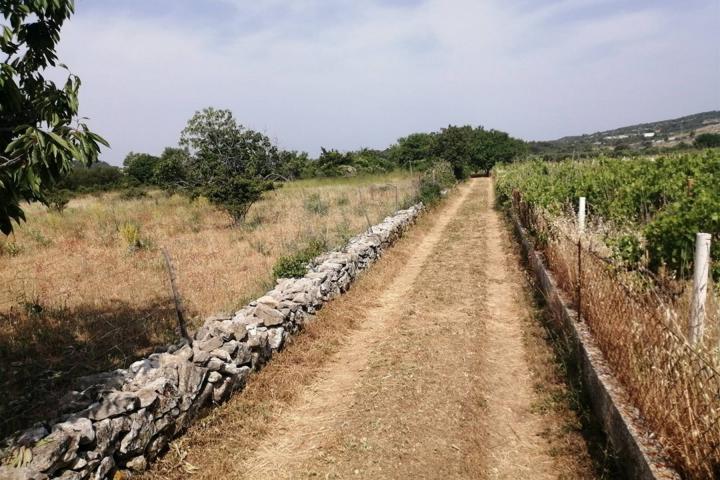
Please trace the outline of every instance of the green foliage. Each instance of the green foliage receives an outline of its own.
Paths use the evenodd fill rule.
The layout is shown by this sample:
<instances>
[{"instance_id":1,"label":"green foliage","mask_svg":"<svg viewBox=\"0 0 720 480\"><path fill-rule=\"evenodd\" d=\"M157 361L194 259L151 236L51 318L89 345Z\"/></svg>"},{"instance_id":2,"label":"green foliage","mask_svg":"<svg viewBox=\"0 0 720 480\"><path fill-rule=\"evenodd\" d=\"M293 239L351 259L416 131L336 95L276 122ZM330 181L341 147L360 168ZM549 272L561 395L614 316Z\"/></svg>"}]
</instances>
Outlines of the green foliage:
<instances>
[{"instance_id":1,"label":"green foliage","mask_svg":"<svg viewBox=\"0 0 720 480\"><path fill-rule=\"evenodd\" d=\"M433 148L434 155L451 163L455 177L460 180L466 178L472 172L482 171L488 173L496 163L510 162L516 157L526 153L526 146L523 141L510 137L507 133L495 130L486 130L482 127L473 128L469 126L456 127L451 125L444 129L436 136Z\"/></svg>"},{"instance_id":2,"label":"green foliage","mask_svg":"<svg viewBox=\"0 0 720 480\"><path fill-rule=\"evenodd\" d=\"M640 240L637 235L629 234L623 234L615 238L610 238L608 241L609 246L611 247L615 258L619 259L627 265L634 268L641 264L644 254L644 250Z\"/></svg>"},{"instance_id":3,"label":"green foliage","mask_svg":"<svg viewBox=\"0 0 720 480\"><path fill-rule=\"evenodd\" d=\"M324 215L329 211L329 206L327 202L323 201L319 193L316 192L309 195L304 201L304 208L308 211L317 215Z\"/></svg>"},{"instance_id":4,"label":"green foliage","mask_svg":"<svg viewBox=\"0 0 720 480\"><path fill-rule=\"evenodd\" d=\"M279 151L279 164L276 174L283 179L288 180L292 180L302 178L306 178L314 175L307 152L287 151Z\"/></svg>"},{"instance_id":5,"label":"green foliage","mask_svg":"<svg viewBox=\"0 0 720 480\"><path fill-rule=\"evenodd\" d=\"M440 185L436 182L434 182L430 179L423 177L420 182L419 192L418 195L419 199L423 204L427 206L431 206L435 204L440 200L441 196L441 189Z\"/></svg>"},{"instance_id":6,"label":"green foliage","mask_svg":"<svg viewBox=\"0 0 720 480\"><path fill-rule=\"evenodd\" d=\"M121 169L102 162L95 163L88 167L78 162L73 162L71 170L57 183L57 188L80 192L91 192L107 190L118 187L123 183L124 177Z\"/></svg>"},{"instance_id":7,"label":"green foliage","mask_svg":"<svg viewBox=\"0 0 720 480\"><path fill-rule=\"evenodd\" d=\"M439 161L432 164L423 174L420 180L419 191L418 196L420 201L427 206L431 206L438 202L441 197L441 192L455 184L455 178L453 166L449 162L443 161Z\"/></svg>"},{"instance_id":8,"label":"green foliage","mask_svg":"<svg viewBox=\"0 0 720 480\"><path fill-rule=\"evenodd\" d=\"M183 149L167 147L163 152L154 167L152 178L153 183L167 190L175 190L181 188L187 184L188 174L187 170L190 158L187 152Z\"/></svg>"},{"instance_id":9,"label":"green foliage","mask_svg":"<svg viewBox=\"0 0 720 480\"><path fill-rule=\"evenodd\" d=\"M303 277L307 272L307 266L313 259L324 252L327 246L325 242L321 240L315 239L310 241L306 247L293 254L280 257L275 264L273 268L273 275L275 279L282 278L296 278Z\"/></svg>"},{"instance_id":10,"label":"green foliage","mask_svg":"<svg viewBox=\"0 0 720 480\"><path fill-rule=\"evenodd\" d=\"M481 127L474 129L474 150L470 162L471 166L474 171L483 171L488 174L497 163L507 163L518 157L527 153L527 147L526 143L520 140L510 137L507 133L496 130L485 130Z\"/></svg>"},{"instance_id":11,"label":"green foliage","mask_svg":"<svg viewBox=\"0 0 720 480\"><path fill-rule=\"evenodd\" d=\"M634 261L640 256L647 257L650 269L658 270L664 265L681 277L691 274L696 232L704 232L713 234L712 256L714 277L720 280L720 152L716 150L708 150L700 153L679 154L651 159L624 160L603 158L581 162L566 161L555 163L533 161L500 168L496 171L498 194L505 199L510 198L513 190L519 190L526 201L558 213L568 204L575 205L580 195L587 198L589 212L611 221L624 230L633 230L645 238L643 253L635 251L639 246L620 239L609 239L608 243L615 246L619 259Z\"/></svg>"},{"instance_id":12,"label":"green foliage","mask_svg":"<svg viewBox=\"0 0 720 480\"><path fill-rule=\"evenodd\" d=\"M364 148L355 152L351 152L352 162L353 167L358 173L371 174L382 173L389 172L396 168L395 164L386 153L378 150Z\"/></svg>"},{"instance_id":13,"label":"green foliage","mask_svg":"<svg viewBox=\"0 0 720 480\"><path fill-rule=\"evenodd\" d=\"M316 173L320 176L327 176L331 177L335 176L350 175L354 174L356 171L352 165L353 163L353 157L351 153L342 153L336 150L326 150L325 148L321 148L321 154L317 161Z\"/></svg>"},{"instance_id":14,"label":"green foliage","mask_svg":"<svg viewBox=\"0 0 720 480\"><path fill-rule=\"evenodd\" d=\"M187 149L189 156L184 172L187 179L185 187L193 197L203 196L228 212L237 224L241 221L253 203L260 199L263 193L274 188L273 182L265 179L276 173L280 159L278 150L265 135L248 129L237 123L229 110L218 110L209 108L197 113L189 121L181 135L180 144Z\"/></svg>"},{"instance_id":15,"label":"green foliage","mask_svg":"<svg viewBox=\"0 0 720 480\"><path fill-rule=\"evenodd\" d=\"M198 187L195 191L195 194L199 194L205 197L211 202L227 211L233 219L236 224L242 221L252 205L261 198L263 193L274 188L273 182L247 178L237 175L226 178L218 178L206 185Z\"/></svg>"},{"instance_id":16,"label":"green foliage","mask_svg":"<svg viewBox=\"0 0 720 480\"><path fill-rule=\"evenodd\" d=\"M442 129L437 136L434 146L434 155L447 161L452 165L454 176L459 180L467 178L470 173L469 165L474 152L474 133L472 127L468 126L459 127L450 125L446 128Z\"/></svg>"},{"instance_id":17,"label":"green foliage","mask_svg":"<svg viewBox=\"0 0 720 480\"><path fill-rule=\"evenodd\" d=\"M43 201L47 206L50 210L58 213L62 213L71 199L71 194L68 190L60 189L52 189L44 194Z\"/></svg>"},{"instance_id":18,"label":"green foliage","mask_svg":"<svg viewBox=\"0 0 720 480\"><path fill-rule=\"evenodd\" d=\"M720 133L704 133L695 137L693 144L696 148L709 148L720 147Z\"/></svg>"},{"instance_id":19,"label":"green foliage","mask_svg":"<svg viewBox=\"0 0 720 480\"><path fill-rule=\"evenodd\" d=\"M433 133L413 133L406 137L400 138L395 146L391 148L391 156L398 165L404 168L413 168L418 171L426 168L435 151L435 145L437 138L437 134Z\"/></svg>"},{"instance_id":20,"label":"green foliage","mask_svg":"<svg viewBox=\"0 0 720 480\"><path fill-rule=\"evenodd\" d=\"M78 118L80 78L70 74L62 87L45 78L45 71L54 67L67 68L58 63L55 50L63 24L72 15L74 8L72 0L35 1L5 0L0 3L3 19L3 33L0 37L0 51L6 56L0 67L0 231L7 235L13 230L13 222L25 220L21 202L42 200L43 194L70 170L74 159L88 165L97 159L101 145L107 145L104 139L91 132L85 124L76 122Z\"/></svg>"},{"instance_id":21,"label":"green foliage","mask_svg":"<svg viewBox=\"0 0 720 480\"><path fill-rule=\"evenodd\" d=\"M147 191L143 188L139 186L129 186L120 192L120 198L124 200L135 200L147 197Z\"/></svg>"},{"instance_id":22,"label":"green foliage","mask_svg":"<svg viewBox=\"0 0 720 480\"><path fill-rule=\"evenodd\" d=\"M15 242L12 242L5 240L0 239L0 257L6 255L12 257L19 255L22 251L22 247Z\"/></svg>"},{"instance_id":23,"label":"green foliage","mask_svg":"<svg viewBox=\"0 0 720 480\"><path fill-rule=\"evenodd\" d=\"M153 182L156 166L159 162L159 158L150 154L130 152L123 161L124 169L125 174L135 179L141 184L149 185Z\"/></svg>"},{"instance_id":24,"label":"green foliage","mask_svg":"<svg viewBox=\"0 0 720 480\"><path fill-rule=\"evenodd\" d=\"M280 157L277 149L266 135L248 129L236 122L230 110L217 110L213 108L208 108L194 114L181 134L180 145L188 149L191 156L190 167L192 175L200 182L213 181L218 175L238 175L248 178L262 178L277 173Z\"/></svg>"}]
</instances>

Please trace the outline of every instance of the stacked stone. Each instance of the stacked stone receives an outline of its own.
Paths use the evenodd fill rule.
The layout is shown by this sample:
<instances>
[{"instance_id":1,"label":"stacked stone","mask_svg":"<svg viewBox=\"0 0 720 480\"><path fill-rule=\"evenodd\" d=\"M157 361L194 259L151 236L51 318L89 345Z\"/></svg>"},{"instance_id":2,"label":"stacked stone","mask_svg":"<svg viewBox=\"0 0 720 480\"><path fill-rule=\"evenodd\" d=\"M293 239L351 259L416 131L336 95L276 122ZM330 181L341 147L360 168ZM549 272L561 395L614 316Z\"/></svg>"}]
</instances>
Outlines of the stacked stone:
<instances>
[{"instance_id":1,"label":"stacked stone","mask_svg":"<svg viewBox=\"0 0 720 480\"><path fill-rule=\"evenodd\" d=\"M181 343L134 363L127 368L83 378L79 382L81 389L70 393L62 402L65 415L54 422L38 424L5 440L1 452L0 479L105 479L120 471L131 473L145 470L149 462L160 454L172 438L185 429L204 406L225 401L233 392L243 388L250 372L258 370L271 359L273 353L282 349L290 335L300 330L326 302L346 291L360 272L369 267L396 238L415 220L423 206L419 204L405 210L401 210L349 241L345 248L318 256L308 267L308 273L302 278L280 279L272 290L232 315L218 315L208 318L195 335L192 344Z\"/></svg>"}]
</instances>

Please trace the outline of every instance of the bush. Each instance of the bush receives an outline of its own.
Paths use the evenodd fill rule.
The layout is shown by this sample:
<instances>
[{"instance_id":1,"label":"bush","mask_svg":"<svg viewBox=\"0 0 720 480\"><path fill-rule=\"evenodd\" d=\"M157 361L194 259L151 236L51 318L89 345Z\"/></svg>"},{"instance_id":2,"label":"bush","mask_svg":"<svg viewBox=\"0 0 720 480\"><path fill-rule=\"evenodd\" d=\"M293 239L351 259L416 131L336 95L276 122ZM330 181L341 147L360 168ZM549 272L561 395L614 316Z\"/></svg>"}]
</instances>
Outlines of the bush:
<instances>
[{"instance_id":1,"label":"bush","mask_svg":"<svg viewBox=\"0 0 720 480\"><path fill-rule=\"evenodd\" d=\"M304 204L304 208L308 211L317 215L324 215L328 212L329 208L328 204L322 200L319 193L316 192L311 194L305 199Z\"/></svg>"},{"instance_id":2,"label":"bush","mask_svg":"<svg viewBox=\"0 0 720 480\"><path fill-rule=\"evenodd\" d=\"M126 243L129 251L132 252L137 250L149 248L150 244L149 242L141 238L140 226L132 222L127 222L122 225L118 229L121 237Z\"/></svg>"},{"instance_id":3,"label":"bush","mask_svg":"<svg viewBox=\"0 0 720 480\"><path fill-rule=\"evenodd\" d=\"M62 189L58 190L53 190L45 194L44 202L50 210L58 213L62 213L71 199L71 193L67 190Z\"/></svg>"},{"instance_id":4,"label":"bush","mask_svg":"<svg viewBox=\"0 0 720 480\"><path fill-rule=\"evenodd\" d=\"M455 167L448 162L444 161L435 161L423 174L420 180L419 191L418 196L420 201L424 204L428 206L435 204L440 199L442 190L449 188L455 184L455 176L454 171Z\"/></svg>"},{"instance_id":5,"label":"bush","mask_svg":"<svg viewBox=\"0 0 720 480\"><path fill-rule=\"evenodd\" d=\"M256 179L246 178L239 176L235 176L228 178L218 178L211 183L200 187L195 192L195 194L201 194L207 198L210 202L225 210L232 218L235 224L240 223L245 217L252 204L259 200L264 192L274 189L273 182Z\"/></svg>"},{"instance_id":6,"label":"bush","mask_svg":"<svg viewBox=\"0 0 720 480\"><path fill-rule=\"evenodd\" d=\"M423 177L420 182L419 195L418 193L419 199L424 205L429 206L433 205L438 202L441 196L441 189L439 184L425 177Z\"/></svg>"},{"instance_id":7,"label":"bush","mask_svg":"<svg viewBox=\"0 0 720 480\"><path fill-rule=\"evenodd\" d=\"M143 198L147 196L147 192L142 187L132 186L122 190L120 194L120 198L124 200L134 200Z\"/></svg>"},{"instance_id":8,"label":"bush","mask_svg":"<svg viewBox=\"0 0 720 480\"><path fill-rule=\"evenodd\" d=\"M323 253L326 249L326 241L315 239L310 241L306 247L296 253L289 255L280 257L275 264L273 268L273 275L275 279L282 278L299 278L304 276L307 272L307 266L314 258Z\"/></svg>"},{"instance_id":9,"label":"bush","mask_svg":"<svg viewBox=\"0 0 720 480\"><path fill-rule=\"evenodd\" d=\"M716 133L704 133L697 136L694 140L693 145L698 148L707 148L720 147L720 134Z\"/></svg>"}]
</instances>

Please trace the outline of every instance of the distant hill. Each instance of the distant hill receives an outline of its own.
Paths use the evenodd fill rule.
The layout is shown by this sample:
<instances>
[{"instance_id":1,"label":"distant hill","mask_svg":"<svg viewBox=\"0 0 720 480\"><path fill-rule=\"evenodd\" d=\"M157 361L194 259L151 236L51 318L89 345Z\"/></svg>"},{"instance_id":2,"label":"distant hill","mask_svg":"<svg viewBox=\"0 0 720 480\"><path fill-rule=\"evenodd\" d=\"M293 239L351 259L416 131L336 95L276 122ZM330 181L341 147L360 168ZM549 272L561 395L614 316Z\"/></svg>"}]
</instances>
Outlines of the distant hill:
<instances>
[{"instance_id":1,"label":"distant hill","mask_svg":"<svg viewBox=\"0 0 720 480\"><path fill-rule=\"evenodd\" d=\"M545 154L564 154L596 152L607 150L638 150L671 148L692 143L695 136L702 133L720 133L720 111L709 111L673 119L633 125L618 128L610 130L574 136L568 136L555 140L550 141L530 142L532 150L536 153Z\"/></svg>"}]
</instances>

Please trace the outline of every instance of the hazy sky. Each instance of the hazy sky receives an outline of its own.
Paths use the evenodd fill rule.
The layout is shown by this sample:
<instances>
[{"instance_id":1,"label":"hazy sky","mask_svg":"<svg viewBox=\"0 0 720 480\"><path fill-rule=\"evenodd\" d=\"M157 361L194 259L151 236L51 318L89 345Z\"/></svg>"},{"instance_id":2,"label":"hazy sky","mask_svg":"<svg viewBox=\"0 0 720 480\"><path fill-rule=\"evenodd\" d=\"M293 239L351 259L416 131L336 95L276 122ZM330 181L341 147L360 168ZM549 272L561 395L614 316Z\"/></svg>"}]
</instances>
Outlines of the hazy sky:
<instances>
[{"instance_id":1,"label":"hazy sky","mask_svg":"<svg viewBox=\"0 0 720 480\"><path fill-rule=\"evenodd\" d=\"M82 79L81 108L93 128L113 144L102 159L118 165L130 150L159 154L164 146L175 145L187 120L197 110L207 106L231 109L242 124L269 134L281 147L317 153L321 146L343 149L386 146L410 132L436 130L449 124L471 124L500 129L526 139L549 139L720 108L720 0L294 0L76 0L77 13L61 33L60 58Z\"/></svg>"}]
</instances>

